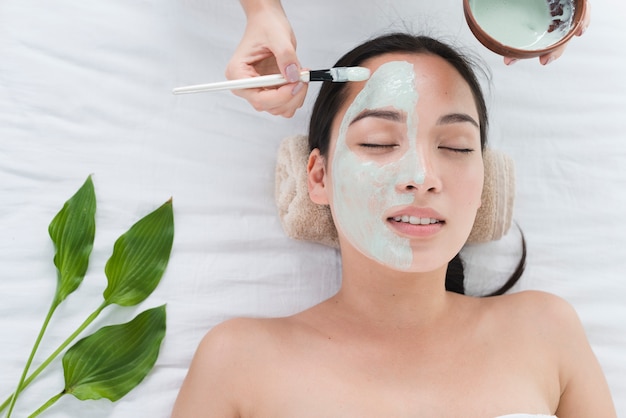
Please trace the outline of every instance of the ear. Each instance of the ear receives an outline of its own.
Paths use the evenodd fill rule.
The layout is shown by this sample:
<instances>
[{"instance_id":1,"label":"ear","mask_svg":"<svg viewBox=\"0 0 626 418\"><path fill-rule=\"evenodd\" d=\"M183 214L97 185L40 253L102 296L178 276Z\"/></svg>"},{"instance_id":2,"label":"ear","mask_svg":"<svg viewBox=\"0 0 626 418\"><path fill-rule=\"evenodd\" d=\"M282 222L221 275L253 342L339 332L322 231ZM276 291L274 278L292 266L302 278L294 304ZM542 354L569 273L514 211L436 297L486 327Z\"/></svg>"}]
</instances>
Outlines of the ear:
<instances>
[{"instance_id":1,"label":"ear","mask_svg":"<svg viewBox=\"0 0 626 418\"><path fill-rule=\"evenodd\" d=\"M319 149L315 149L310 153L307 168L307 184L310 198L314 203L324 205L329 204L326 187L326 172L325 159L320 153Z\"/></svg>"}]
</instances>

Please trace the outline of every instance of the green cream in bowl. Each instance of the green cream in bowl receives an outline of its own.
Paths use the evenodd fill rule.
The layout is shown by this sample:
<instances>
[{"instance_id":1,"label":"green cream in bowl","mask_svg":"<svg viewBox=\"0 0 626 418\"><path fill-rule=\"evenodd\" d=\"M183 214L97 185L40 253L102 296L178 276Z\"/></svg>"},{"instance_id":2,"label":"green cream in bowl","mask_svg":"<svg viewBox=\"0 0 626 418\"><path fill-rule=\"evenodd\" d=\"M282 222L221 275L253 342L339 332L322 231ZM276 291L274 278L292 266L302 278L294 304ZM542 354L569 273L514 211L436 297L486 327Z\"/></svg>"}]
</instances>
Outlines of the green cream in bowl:
<instances>
[{"instance_id":1,"label":"green cream in bowl","mask_svg":"<svg viewBox=\"0 0 626 418\"><path fill-rule=\"evenodd\" d=\"M493 51L502 55L517 58L531 57L546 54L569 40L582 20L585 4L583 0L464 0L465 16L470 28L479 41Z\"/></svg>"}]
</instances>

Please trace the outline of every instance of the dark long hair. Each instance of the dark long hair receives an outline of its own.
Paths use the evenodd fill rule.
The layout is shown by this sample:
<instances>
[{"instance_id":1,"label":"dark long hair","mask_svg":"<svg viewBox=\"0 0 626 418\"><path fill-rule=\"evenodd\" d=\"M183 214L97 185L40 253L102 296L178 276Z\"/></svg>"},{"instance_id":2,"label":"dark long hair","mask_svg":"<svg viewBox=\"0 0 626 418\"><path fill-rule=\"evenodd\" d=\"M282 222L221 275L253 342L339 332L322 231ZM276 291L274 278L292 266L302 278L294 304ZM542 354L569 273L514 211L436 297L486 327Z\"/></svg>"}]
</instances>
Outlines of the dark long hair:
<instances>
[{"instance_id":1,"label":"dark long hair","mask_svg":"<svg viewBox=\"0 0 626 418\"><path fill-rule=\"evenodd\" d=\"M334 67L346 67L362 65L365 61L378 56L390 53L430 54L441 57L454 67L467 83L472 91L479 118L481 149L485 148L487 141L488 117L486 104L482 90L474 69L476 65L471 59L457 51L447 44L426 36L417 36L405 33L392 33L369 40L348 52L337 61ZM313 108L309 129L309 150L318 149L322 156L327 156L329 147L333 120L346 100L348 83L323 82ZM457 293L464 294L464 273L463 262L458 254L449 262L446 277L446 289ZM515 271L509 278L505 284L488 296L506 293L518 280L523 273L526 257L526 248L525 241L522 234L522 255Z\"/></svg>"}]
</instances>

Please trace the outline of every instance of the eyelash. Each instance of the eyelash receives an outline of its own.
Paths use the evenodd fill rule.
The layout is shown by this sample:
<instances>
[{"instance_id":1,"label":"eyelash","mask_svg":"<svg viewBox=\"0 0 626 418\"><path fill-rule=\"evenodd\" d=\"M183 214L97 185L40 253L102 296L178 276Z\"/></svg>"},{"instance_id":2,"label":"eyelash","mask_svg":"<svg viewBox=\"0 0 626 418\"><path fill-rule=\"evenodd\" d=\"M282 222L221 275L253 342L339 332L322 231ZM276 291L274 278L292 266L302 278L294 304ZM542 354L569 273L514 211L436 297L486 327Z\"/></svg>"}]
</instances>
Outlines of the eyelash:
<instances>
[{"instance_id":1,"label":"eyelash","mask_svg":"<svg viewBox=\"0 0 626 418\"><path fill-rule=\"evenodd\" d=\"M399 146L396 144L377 144L367 143L363 143L358 145L362 146L360 147L369 148L393 148Z\"/></svg>"},{"instance_id":2,"label":"eyelash","mask_svg":"<svg viewBox=\"0 0 626 418\"><path fill-rule=\"evenodd\" d=\"M474 149L466 148L460 148L446 147L440 146L439 148L444 150L448 150L454 152L464 154L468 154L474 152Z\"/></svg>"},{"instance_id":3,"label":"eyelash","mask_svg":"<svg viewBox=\"0 0 626 418\"><path fill-rule=\"evenodd\" d=\"M358 145L362 146L360 147L369 148L390 149L399 146L396 144L377 144L367 143L363 143ZM461 154L469 154L475 151L474 149L466 148L460 148L446 147L440 146L439 149L447 150L453 152Z\"/></svg>"}]
</instances>

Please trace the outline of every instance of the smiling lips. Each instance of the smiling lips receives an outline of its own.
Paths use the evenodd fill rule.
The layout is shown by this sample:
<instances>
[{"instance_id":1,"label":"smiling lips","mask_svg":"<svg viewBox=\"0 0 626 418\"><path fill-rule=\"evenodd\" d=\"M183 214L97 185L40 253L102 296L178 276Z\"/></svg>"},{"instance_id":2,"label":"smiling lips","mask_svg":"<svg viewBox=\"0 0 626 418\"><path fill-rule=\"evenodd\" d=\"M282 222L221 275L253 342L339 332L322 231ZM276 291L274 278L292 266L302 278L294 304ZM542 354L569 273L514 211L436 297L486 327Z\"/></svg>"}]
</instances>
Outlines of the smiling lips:
<instances>
[{"instance_id":1,"label":"smiling lips","mask_svg":"<svg viewBox=\"0 0 626 418\"><path fill-rule=\"evenodd\" d=\"M433 213L427 214L420 214L422 216L417 216L418 214L399 214L390 216L387 220L391 228L403 235L411 237L427 237L436 234L442 228L445 223L437 214Z\"/></svg>"}]
</instances>

